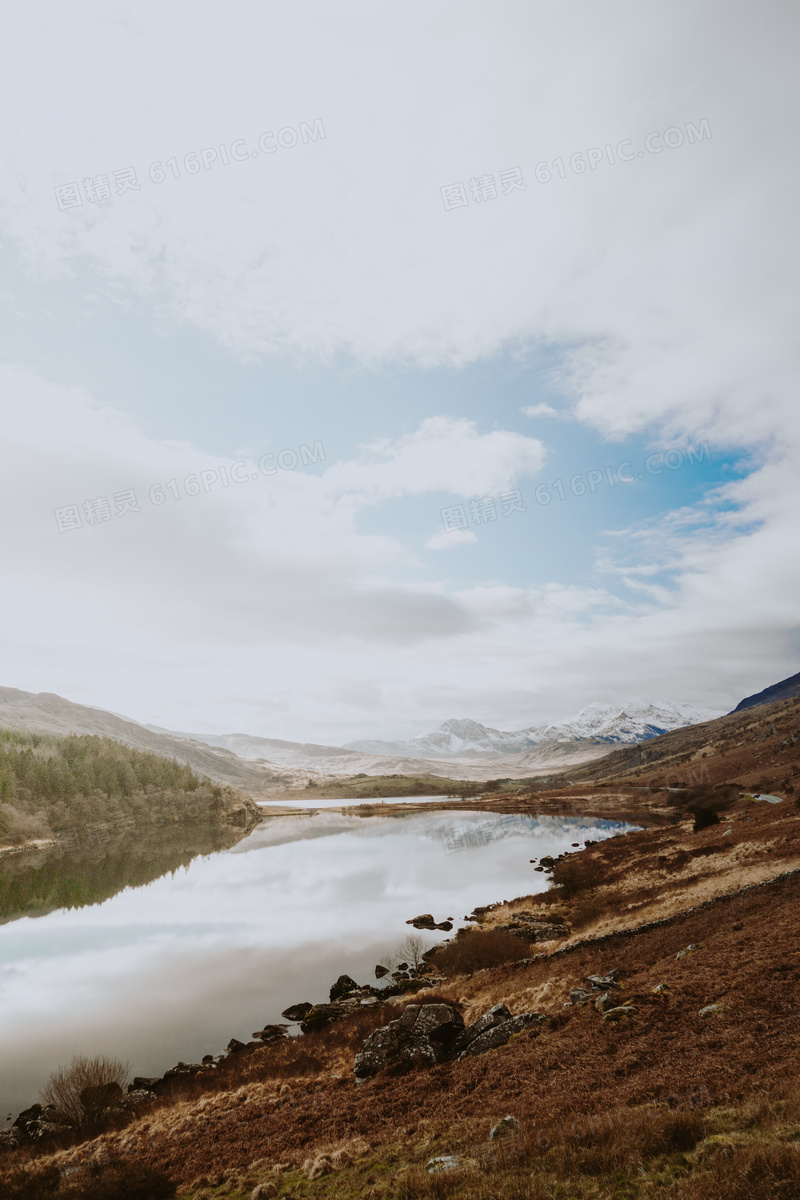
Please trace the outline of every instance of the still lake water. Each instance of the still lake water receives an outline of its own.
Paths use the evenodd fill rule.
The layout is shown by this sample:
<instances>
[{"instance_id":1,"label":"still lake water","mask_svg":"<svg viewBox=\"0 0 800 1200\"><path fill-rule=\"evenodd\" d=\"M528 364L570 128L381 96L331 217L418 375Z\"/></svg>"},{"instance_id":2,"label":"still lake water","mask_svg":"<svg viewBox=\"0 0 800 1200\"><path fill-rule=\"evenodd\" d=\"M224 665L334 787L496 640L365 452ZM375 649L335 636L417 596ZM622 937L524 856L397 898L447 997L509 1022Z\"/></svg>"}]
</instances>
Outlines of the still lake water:
<instances>
[{"instance_id":1,"label":"still lake water","mask_svg":"<svg viewBox=\"0 0 800 1200\"><path fill-rule=\"evenodd\" d=\"M329 812L269 819L231 849L195 858L191 863L144 886L126 888L103 903L12 920L0 928L0 1120L33 1102L50 1073L76 1054L108 1054L129 1061L135 1074L158 1075L179 1060L191 1062L222 1051L231 1036L245 1041L291 1003L327 1001L330 984L345 971L360 982L374 981L374 964L412 931L405 921L424 911L460 923L473 907L546 889L545 876L535 873L529 859L570 849L570 843L604 839L635 828L607 821L513 816L462 811L367 817ZM423 934L431 945L447 937L446 933Z\"/></svg>"}]
</instances>

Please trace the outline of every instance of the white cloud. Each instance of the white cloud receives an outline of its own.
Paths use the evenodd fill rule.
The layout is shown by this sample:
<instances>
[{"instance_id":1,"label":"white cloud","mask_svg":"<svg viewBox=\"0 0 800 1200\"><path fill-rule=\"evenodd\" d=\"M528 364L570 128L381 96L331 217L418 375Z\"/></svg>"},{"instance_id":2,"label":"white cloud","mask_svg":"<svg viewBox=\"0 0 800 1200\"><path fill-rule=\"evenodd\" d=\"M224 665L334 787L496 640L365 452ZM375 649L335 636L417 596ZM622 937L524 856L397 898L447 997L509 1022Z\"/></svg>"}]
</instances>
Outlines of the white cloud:
<instances>
[{"instance_id":1,"label":"white cloud","mask_svg":"<svg viewBox=\"0 0 800 1200\"><path fill-rule=\"evenodd\" d=\"M473 543L478 541L476 534L469 530L454 529L447 532L443 532L432 535L424 543L425 548L431 550L446 550Z\"/></svg>"},{"instance_id":2,"label":"white cloud","mask_svg":"<svg viewBox=\"0 0 800 1200\"><path fill-rule=\"evenodd\" d=\"M377 681L398 725L465 711L499 725L564 715L587 700L642 691L722 706L754 683L796 669L798 445L796 155L791 154L798 11L774 6L768 21L750 4L597 5L488 7L469 0L393 11L353 0L345 9L194 5L190 24L149 0L108 13L87 2L40 17L35 7L15 8L0 48L0 78L16 117L3 131L2 225L35 273L80 275L106 303L147 302L249 358L280 353L325 361L347 352L366 364L463 364L505 349L545 348L556 361L551 377L569 413L609 438L644 432L658 445L702 437L753 453L754 468L707 509L614 540L608 570L647 585L624 605L598 586L511 588L501 580L458 590L435 579L420 588L416 553L394 536L358 532L357 515L386 500L434 493L489 494L541 469L546 450L536 439L438 415L398 438L375 441L318 474L286 472L164 505L97 528L57 535L51 511L55 506L232 464L190 446L149 442L118 414L93 407L87 392L51 389L32 374L7 372L5 500L20 514L7 527L4 566L19 603L5 619L35 645L34 613L85 614L61 639L61 678L93 687L79 651L117 632L120 657L143 638L154 674L129 685L144 703L160 670L154 645L169 639L170 671L183 675L205 645L205 678L248 723L280 694L271 716L299 738L309 714L333 731L340 720L332 683L347 675ZM326 137L188 174L183 156L243 138L252 153L262 134L319 118ZM135 164L141 190L59 213L52 186ZM520 165L527 188L445 213L439 187ZM627 140L636 156L575 173L571 156ZM683 145L653 153L644 150L647 133L682 130ZM173 683L170 704L194 705L198 689ZM705 119L712 136L690 142L687 125ZM107 705L126 711L126 696L110 681ZM160 184L147 178L154 161L167 171ZM434 533L427 549L455 544ZM224 684L234 662L240 684ZM352 723L343 737L371 732ZM537 403L527 415L552 416Z\"/></svg>"}]
</instances>

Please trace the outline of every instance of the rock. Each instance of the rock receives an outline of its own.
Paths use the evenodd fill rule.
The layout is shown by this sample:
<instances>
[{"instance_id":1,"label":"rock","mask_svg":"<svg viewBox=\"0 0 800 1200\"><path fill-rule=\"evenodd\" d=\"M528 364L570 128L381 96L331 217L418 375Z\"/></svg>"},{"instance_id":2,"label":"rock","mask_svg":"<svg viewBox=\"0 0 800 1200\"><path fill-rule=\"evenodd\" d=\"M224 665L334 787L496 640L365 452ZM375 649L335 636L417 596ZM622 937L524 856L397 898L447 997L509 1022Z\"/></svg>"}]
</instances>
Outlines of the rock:
<instances>
[{"instance_id":1,"label":"rock","mask_svg":"<svg viewBox=\"0 0 800 1200\"><path fill-rule=\"evenodd\" d=\"M453 926L453 922L450 920L445 920L435 925L436 929L448 932L452 930Z\"/></svg>"},{"instance_id":2,"label":"rock","mask_svg":"<svg viewBox=\"0 0 800 1200\"><path fill-rule=\"evenodd\" d=\"M701 948L695 944L690 944L679 951L676 955L676 960L680 960Z\"/></svg>"},{"instance_id":3,"label":"rock","mask_svg":"<svg viewBox=\"0 0 800 1200\"><path fill-rule=\"evenodd\" d=\"M341 1004L321 1004L312 1006L302 1021L300 1027L303 1033L313 1032L323 1028L353 1010ZM355 1002L358 1007L359 1002Z\"/></svg>"},{"instance_id":4,"label":"rock","mask_svg":"<svg viewBox=\"0 0 800 1200\"><path fill-rule=\"evenodd\" d=\"M314 1006L310 1003L306 1002L302 1002L289 1007L280 1014L289 1022L296 1023L302 1021Z\"/></svg>"},{"instance_id":5,"label":"rock","mask_svg":"<svg viewBox=\"0 0 800 1200\"><path fill-rule=\"evenodd\" d=\"M636 1006L632 1004L607 1009L603 1014L603 1021L617 1022L623 1019L629 1019L637 1014L638 1010Z\"/></svg>"},{"instance_id":6,"label":"rock","mask_svg":"<svg viewBox=\"0 0 800 1200\"><path fill-rule=\"evenodd\" d=\"M244 1043L238 1039L232 1038L226 1046L226 1050L228 1054L240 1053L247 1049L246 1043ZM166 1078L169 1073L168 1071L163 1078ZM176 1068L171 1069L176 1071Z\"/></svg>"},{"instance_id":7,"label":"rock","mask_svg":"<svg viewBox=\"0 0 800 1200\"><path fill-rule=\"evenodd\" d=\"M80 1093L79 1098L81 1105L86 1113L99 1113L117 1104L122 1098L123 1094L121 1086L115 1081L110 1083L86 1087Z\"/></svg>"},{"instance_id":8,"label":"rock","mask_svg":"<svg viewBox=\"0 0 800 1200\"><path fill-rule=\"evenodd\" d=\"M739 931L744 928L743 922L737 921L733 923L732 928L735 931Z\"/></svg>"},{"instance_id":9,"label":"rock","mask_svg":"<svg viewBox=\"0 0 800 1200\"><path fill-rule=\"evenodd\" d=\"M698 1015L703 1018L711 1017L720 1014L725 1011L725 1006L720 1003L713 1003L700 1008Z\"/></svg>"},{"instance_id":10,"label":"rock","mask_svg":"<svg viewBox=\"0 0 800 1200\"><path fill-rule=\"evenodd\" d=\"M503 1137L520 1129L520 1123L516 1118L509 1114L494 1124L490 1131L490 1140L493 1141Z\"/></svg>"},{"instance_id":11,"label":"rock","mask_svg":"<svg viewBox=\"0 0 800 1200\"><path fill-rule=\"evenodd\" d=\"M331 1003L333 1003L354 991L358 990L359 986L350 976L343 974L337 980L330 988L329 999Z\"/></svg>"},{"instance_id":12,"label":"rock","mask_svg":"<svg viewBox=\"0 0 800 1200\"><path fill-rule=\"evenodd\" d=\"M611 992L607 991L597 996L594 1000L594 1006L597 1011L602 1013L616 1006L617 998L613 996Z\"/></svg>"},{"instance_id":13,"label":"rock","mask_svg":"<svg viewBox=\"0 0 800 1200\"><path fill-rule=\"evenodd\" d=\"M569 994L570 998L570 1002L574 1005L579 1006L592 999L596 993L580 987L571 989Z\"/></svg>"},{"instance_id":14,"label":"rock","mask_svg":"<svg viewBox=\"0 0 800 1200\"><path fill-rule=\"evenodd\" d=\"M463 1019L456 1009L446 1004L409 1005L400 1018L373 1032L355 1059L354 1070L357 1082L373 1077L386 1067L405 1062L421 1065L433 1065L447 1060L451 1046L464 1027Z\"/></svg>"},{"instance_id":15,"label":"rock","mask_svg":"<svg viewBox=\"0 0 800 1200\"><path fill-rule=\"evenodd\" d=\"M476 1056L504 1045L516 1034L531 1026L547 1024L548 1020L546 1016L540 1013L535 1012L517 1015L492 1027L473 1040L458 1057L462 1059L469 1056Z\"/></svg>"},{"instance_id":16,"label":"rock","mask_svg":"<svg viewBox=\"0 0 800 1200\"><path fill-rule=\"evenodd\" d=\"M432 914L423 914L412 919L406 921L406 923L411 925L417 929L425 929L432 930L438 928Z\"/></svg>"},{"instance_id":17,"label":"rock","mask_svg":"<svg viewBox=\"0 0 800 1200\"><path fill-rule=\"evenodd\" d=\"M386 967L381 964L375 966L374 974L375 972L375 978L379 979L390 973L390 968ZM286 1015L286 1013L281 1015Z\"/></svg>"},{"instance_id":18,"label":"rock","mask_svg":"<svg viewBox=\"0 0 800 1200\"><path fill-rule=\"evenodd\" d=\"M614 989L620 986L617 981L618 977L623 973L621 969L615 968L608 972L604 976L596 975L591 975L586 977L586 981L590 983L593 988L599 991L605 991L609 989Z\"/></svg>"},{"instance_id":19,"label":"rock","mask_svg":"<svg viewBox=\"0 0 800 1200\"><path fill-rule=\"evenodd\" d=\"M671 992L671 989L669 985L663 983L659 983L653 987L652 994L665 1001L667 1000Z\"/></svg>"},{"instance_id":20,"label":"rock","mask_svg":"<svg viewBox=\"0 0 800 1200\"><path fill-rule=\"evenodd\" d=\"M552 856L546 855L540 858L540 865L545 869L551 869L555 864L555 860Z\"/></svg>"},{"instance_id":21,"label":"rock","mask_svg":"<svg viewBox=\"0 0 800 1200\"><path fill-rule=\"evenodd\" d=\"M453 1046L453 1053L457 1055L462 1053L473 1042L480 1036L489 1030L498 1026L511 1019L512 1014L505 1004L500 1003L489 1010L470 1025L459 1035Z\"/></svg>"},{"instance_id":22,"label":"rock","mask_svg":"<svg viewBox=\"0 0 800 1200\"><path fill-rule=\"evenodd\" d=\"M462 1169L468 1165L469 1161L459 1156L451 1155L442 1155L431 1158L426 1165L426 1171L430 1174L437 1174L449 1171Z\"/></svg>"},{"instance_id":23,"label":"rock","mask_svg":"<svg viewBox=\"0 0 800 1200\"><path fill-rule=\"evenodd\" d=\"M156 1085L160 1083L160 1077L138 1077L137 1075L129 1086L128 1091L129 1094L135 1091L139 1091L154 1092Z\"/></svg>"},{"instance_id":24,"label":"rock","mask_svg":"<svg viewBox=\"0 0 800 1200\"><path fill-rule=\"evenodd\" d=\"M270 1044L287 1038L287 1026L280 1024L266 1025L262 1030L253 1033L253 1038L258 1039L264 1044Z\"/></svg>"}]
</instances>

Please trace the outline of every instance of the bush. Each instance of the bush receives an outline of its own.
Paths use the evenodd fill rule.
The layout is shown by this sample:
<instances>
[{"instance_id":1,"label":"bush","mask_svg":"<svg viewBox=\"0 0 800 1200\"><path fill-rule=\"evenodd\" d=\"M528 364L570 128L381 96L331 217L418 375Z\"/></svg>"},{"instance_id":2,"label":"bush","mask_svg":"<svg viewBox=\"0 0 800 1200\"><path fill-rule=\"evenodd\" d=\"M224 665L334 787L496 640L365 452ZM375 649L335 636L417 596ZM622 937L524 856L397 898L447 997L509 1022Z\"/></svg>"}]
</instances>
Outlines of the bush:
<instances>
[{"instance_id":1,"label":"bush","mask_svg":"<svg viewBox=\"0 0 800 1200\"><path fill-rule=\"evenodd\" d=\"M172 1200L177 1190L176 1184L163 1172L153 1167L138 1163L121 1160L116 1160L102 1166L94 1166L81 1177L63 1187L57 1194L57 1200Z\"/></svg>"},{"instance_id":2,"label":"bush","mask_svg":"<svg viewBox=\"0 0 800 1200\"><path fill-rule=\"evenodd\" d=\"M708 807L700 807L689 811L691 811L694 818L693 832L699 832L716 824L720 823L719 817L713 809Z\"/></svg>"},{"instance_id":3,"label":"bush","mask_svg":"<svg viewBox=\"0 0 800 1200\"><path fill-rule=\"evenodd\" d=\"M601 863L596 857L574 854L556 862L552 869L552 881L563 897L572 898L597 887L603 883L603 871Z\"/></svg>"},{"instance_id":4,"label":"bush","mask_svg":"<svg viewBox=\"0 0 800 1200\"><path fill-rule=\"evenodd\" d=\"M524 947L520 938L513 934L497 931L482 931L472 930L437 949L432 959L435 968L441 970L447 975L466 974L480 969L498 966L524 958Z\"/></svg>"},{"instance_id":5,"label":"bush","mask_svg":"<svg viewBox=\"0 0 800 1200\"><path fill-rule=\"evenodd\" d=\"M61 1067L51 1075L42 1092L43 1102L54 1106L60 1118L78 1129L88 1129L100 1125L118 1104L129 1077L129 1065L116 1059L103 1056L90 1059L84 1056L75 1056L68 1067Z\"/></svg>"}]
</instances>

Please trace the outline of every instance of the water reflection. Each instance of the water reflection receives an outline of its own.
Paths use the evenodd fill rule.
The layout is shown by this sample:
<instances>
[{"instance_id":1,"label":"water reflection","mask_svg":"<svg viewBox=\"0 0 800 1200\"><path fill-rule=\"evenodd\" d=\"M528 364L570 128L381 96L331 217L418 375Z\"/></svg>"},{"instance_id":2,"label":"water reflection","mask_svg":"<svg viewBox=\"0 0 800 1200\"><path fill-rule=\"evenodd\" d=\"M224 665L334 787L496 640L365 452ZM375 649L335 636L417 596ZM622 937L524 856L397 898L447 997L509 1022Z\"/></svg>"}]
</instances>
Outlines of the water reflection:
<instances>
[{"instance_id":1,"label":"water reflection","mask_svg":"<svg viewBox=\"0 0 800 1200\"><path fill-rule=\"evenodd\" d=\"M12 921L0 929L0 1060L3 1064L0 1103L15 1111L32 1100L52 1069L76 1053L106 1053L130 1060L137 1074L158 1074L179 1059L190 1061L221 1050L232 1035L247 1040L252 1031L278 1019L289 1002L326 1000L329 984L343 971L362 981L370 980L375 962L409 932L405 920L423 911L458 919L477 905L542 890L547 884L528 859L561 852L574 842L607 837L631 827L605 822L523 817L503 826L496 817L498 837L450 850L462 827L494 820L485 813L462 811L368 817L331 813L270 819L232 848L201 858L144 886L123 890L101 904ZM430 945L447 935L429 934Z\"/></svg>"}]
</instances>

